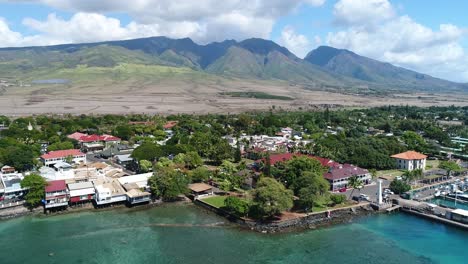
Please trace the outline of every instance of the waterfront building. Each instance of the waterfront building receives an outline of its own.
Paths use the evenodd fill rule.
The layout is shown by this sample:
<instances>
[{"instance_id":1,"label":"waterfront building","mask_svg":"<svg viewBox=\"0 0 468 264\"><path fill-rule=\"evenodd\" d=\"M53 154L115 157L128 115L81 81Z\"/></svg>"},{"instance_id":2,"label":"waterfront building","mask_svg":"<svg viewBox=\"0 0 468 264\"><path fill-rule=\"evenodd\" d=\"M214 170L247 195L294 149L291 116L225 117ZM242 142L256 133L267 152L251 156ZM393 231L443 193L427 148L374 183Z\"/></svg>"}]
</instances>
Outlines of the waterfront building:
<instances>
[{"instance_id":1,"label":"waterfront building","mask_svg":"<svg viewBox=\"0 0 468 264\"><path fill-rule=\"evenodd\" d=\"M14 167L6 166L2 166L0 173L0 197L2 197L2 200L9 200L22 199L28 188L22 188L20 183L24 178L23 174L16 171Z\"/></svg>"},{"instance_id":2,"label":"waterfront building","mask_svg":"<svg viewBox=\"0 0 468 264\"><path fill-rule=\"evenodd\" d=\"M427 156L418 152L414 151L409 151L401 153L390 156L396 160L396 168L398 169L412 171L418 169L425 170L426 164L426 160Z\"/></svg>"},{"instance_id":3,"label":"waterfront building","mask_svg":"<svg viewBox=\"0 0 468 264\"><path fill-rule=\"evenodd\" d=\"M46 209L56 208L61 207L68 207L69 195L65 180L55 180L57 181L52 181L48 182L48 184L45 188L45 200L44 204Z\"/></svg>"},{"instance_id":4,"label":"waterfront building","mask_svg":"<svg viewBox=\"0 0 468 264\"><path fill-rule=\"evenodd\" d=\"M349 188L348 184L349 178L356 176L364 185L371 183L372 179L371 175L368 170L349 164L340 164L330 167L328 172L324 174L324 178L330 183L330 187L332 191L337 191L344 188Z\"/></svg>"},{"instance_id":5,"label":"waterfront building","mask_svg":"<svg viewBox=\"0 0 468 264\"><path fill-rule=\"evenodd\" d=\"M213 195L213 187L210 185L203 183L192 183L194 184L190 184L188 187L195 199L199 199L198 198L210 195Z\"/></svg>"},{"instance_id":6,"label":"waterfront building","mask_svg":"<svg viewBox=\"0 0 468 264\"><path fill-rule=\"evenodd\" d=\"M86 155L83 153L78 149L70 149L66 150L50 151L49 153L41 155L41 160L44 164L46 166L52 166L57 163L61 162L65 162L70 158L73 163L86 163Z\"/></svg>"},{"instance_id":7,"label":"waterfront building","mask_svg":"<svg viewBox=\"0 0 468 264\"><path fill-rule=\"evenodd\" d=\"M94 186L92 182L79 182L77 183L72 183L68 184L68 187L70 199L70 203L79 203L88 202L94 199L95 193L96 192Z\"/></svg>"},{"instance_id":8,"label":"waterfront building","mask_svg":"<svg viewBox=\"0 0 468 264\"><path fill-rule=\"evenodd\" d=\"M102 205L106 205L116 203L122 203L126 201L127 197L126 192L122 186L117 180L112 178L105 177L99 179L94 183L95 191L95 201L98 206Z\"/></svg>"},{"instance_id":9,"label":"waterfront building","mask_svg":"<svg viewBox=\"0 0 468 264\"><path fill-rule=\"evenodd\" d=\"M127 185L128 184L136 184L137 187L138 185L138 188L146 190L149 188L148 183L148 179L154 174L152 173L142 173L144 174L139 174L121 177L117 179L119 183L123 186Z\"/></svg>"}]
</instances>

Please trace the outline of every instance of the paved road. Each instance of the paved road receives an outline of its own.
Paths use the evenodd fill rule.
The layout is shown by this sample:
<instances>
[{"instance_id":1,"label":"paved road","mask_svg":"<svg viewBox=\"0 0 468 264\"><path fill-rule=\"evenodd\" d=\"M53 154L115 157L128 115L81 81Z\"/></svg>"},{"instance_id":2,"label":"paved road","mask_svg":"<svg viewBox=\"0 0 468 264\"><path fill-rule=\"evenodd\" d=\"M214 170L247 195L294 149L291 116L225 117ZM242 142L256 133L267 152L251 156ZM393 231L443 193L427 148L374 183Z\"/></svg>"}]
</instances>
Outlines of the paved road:
<instances>
[{"instance_id":1,"label":"paved road","mask_svg":"<svg viewBox=\"0 0 468 264\"><path fill-rule=\"evenodd\" d=\"M347 198L352 199L352 196L359 196L359 194L365 194L369 196L370 197L370 201L377 201L378 185L377 180L369 185L364 186L361 190L356 189L356 190L349 189L345 192L341 194L345 194ZM382 188L388 188L390 181L386 180L382 180Z\"/></svg>"}]
</instances>

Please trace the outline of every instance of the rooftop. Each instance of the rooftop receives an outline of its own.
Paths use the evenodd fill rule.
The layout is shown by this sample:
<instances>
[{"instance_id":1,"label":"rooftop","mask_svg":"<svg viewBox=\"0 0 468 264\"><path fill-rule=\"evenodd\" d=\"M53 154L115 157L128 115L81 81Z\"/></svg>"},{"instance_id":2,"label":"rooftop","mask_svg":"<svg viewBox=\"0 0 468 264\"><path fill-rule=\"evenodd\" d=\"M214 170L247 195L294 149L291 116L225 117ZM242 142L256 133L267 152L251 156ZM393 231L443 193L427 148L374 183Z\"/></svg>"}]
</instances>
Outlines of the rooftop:
<instances>
[{"instance_id":1,"label":"rooftop","mask_svg":"<svg viewBox=\"0 0 468 264\"><path fill-rule=\"evenodd\" d=\"M188 186L190 190L197 193L206 191L212 189L213 187L207 184L203 183L193 183Z\"/></svg>"},{"instance_id":2,"label":"rooftop","mask_svg":"<svg viewBox=\"0 0 468 264\"><path fill-rule=\"evenodd\" d=\"M68 184L69 191L70 190L76 190L90 188L94 188L92 182L77 182L79 183L74 183Z\"/></svg>"},{"instance_id":3,"label":"rooftop","mask_svg":"<svg viewBox=\"0 0 468 264\"><path fill-rule=\"evenodd\" d=\"M46 160L49 159L60 158L64 158L70 156L82 156L86 155L84 154L78 149L70 149L66 150L50 151L49 153L45 154L42 155L41 158Z\"/></svg>"},{"instance_id":4,"label":"rooftop","mask_svg":"<svg viewBox=\"0 0 468 264\"><path fill-rule=\"evenodd\" d=\"M356 175L363 175L368 173L368 170L349 164L344 164L342 165L331 167L329 172L324 174L324 178L331 180L335 180L348 178L353 176Z\"/></svg>"},{"instance_id":5,"label":"rooftop","mask_svg":"<svg viewBox=\"0 0 468 264\"><path fill-rule=\"evenodd\" d=\"M394 158L408 160L415 160L426 159L427 157L427 156L418 152L414 151L407 151L405 152L393 155L390 157Z\"/></svg>"},{"instance_id":6,"label":"rooftop","mask_svg":"<svg viewBox=\"0 0 468 264\"><path fill-rule=\"evenodd\" d=\"M45 191L48 192L52 192L66 190L66 184L65 180L57 180L55 181L51 181L47 183L49 184L45 187Z\"/></svg>"},{"instance_id":7,"label":"rooftop","mask_svg":"<svg viewBox=\"0 0 468 264\"><path fill-rule=\"evenodd\" d=\"M132 198L145 196L149 196L152 195L148 192L145 192L141 191L138 189L132 189L126 193L128 197Z\"/></svg>"}]
</instances>

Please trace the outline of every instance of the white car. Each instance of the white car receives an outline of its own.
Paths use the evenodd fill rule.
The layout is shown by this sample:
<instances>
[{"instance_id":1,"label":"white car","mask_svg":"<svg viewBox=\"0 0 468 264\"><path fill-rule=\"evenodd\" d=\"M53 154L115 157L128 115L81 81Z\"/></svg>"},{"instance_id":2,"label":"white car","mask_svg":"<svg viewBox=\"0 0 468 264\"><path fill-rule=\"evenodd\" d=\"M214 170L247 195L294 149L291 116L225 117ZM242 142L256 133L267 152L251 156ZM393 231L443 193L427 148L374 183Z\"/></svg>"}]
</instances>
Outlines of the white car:
<instances>
[{"instance_id":1,"label":"white car","mask_svg":"<svg viewBox=\"0 0 468 264\"><path fill-rule=\"evenodd\" d=\"M369 201L370 199L368 195L364 194L360 194L359 197L360 199Z\"/></svg>"},{"instance_id":2,"label":"white car","mask_svg":"<svg viewBox=\"0 0 468 264\"><path fill-rule=\"evenodd\" d=\"M385 193L383 194L394 195L394 191L393 193L390 189L385 189L384 192Z\"/></svg>"}]
</instances>

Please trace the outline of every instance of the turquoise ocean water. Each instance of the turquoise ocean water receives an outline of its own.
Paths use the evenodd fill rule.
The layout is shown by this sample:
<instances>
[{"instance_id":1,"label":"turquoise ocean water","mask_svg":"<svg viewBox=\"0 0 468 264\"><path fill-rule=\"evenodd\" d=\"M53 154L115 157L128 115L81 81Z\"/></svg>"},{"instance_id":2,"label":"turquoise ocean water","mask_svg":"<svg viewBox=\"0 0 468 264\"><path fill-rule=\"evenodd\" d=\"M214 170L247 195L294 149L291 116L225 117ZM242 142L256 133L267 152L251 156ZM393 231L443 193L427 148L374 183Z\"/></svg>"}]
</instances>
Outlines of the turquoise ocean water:
<instances>
[{"instance_id":1,"label":"turquoise ocean water","mask_svg":"<svg viewBox=\"0 0 468 264\"><path fill-rule=\"evenodd\" d=\"M468 232L401 213L366 217L351 223L323 229L292 233L267 235L240 230L229 223L219 226L226 220L192 205L170 205L146 210L121 210L93 212L45 217L26 217L0 222L0 264L19 263L84 263L88 264L97 263L225 263L345 263L355 264L376 263L451 263L468 263Z\"/></svg>"}]
</instances>

